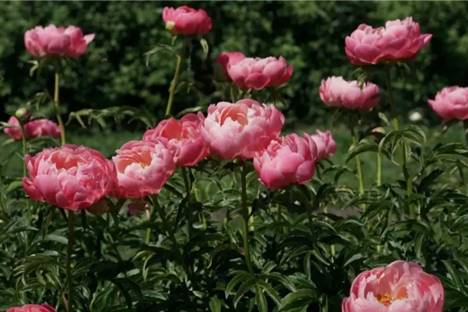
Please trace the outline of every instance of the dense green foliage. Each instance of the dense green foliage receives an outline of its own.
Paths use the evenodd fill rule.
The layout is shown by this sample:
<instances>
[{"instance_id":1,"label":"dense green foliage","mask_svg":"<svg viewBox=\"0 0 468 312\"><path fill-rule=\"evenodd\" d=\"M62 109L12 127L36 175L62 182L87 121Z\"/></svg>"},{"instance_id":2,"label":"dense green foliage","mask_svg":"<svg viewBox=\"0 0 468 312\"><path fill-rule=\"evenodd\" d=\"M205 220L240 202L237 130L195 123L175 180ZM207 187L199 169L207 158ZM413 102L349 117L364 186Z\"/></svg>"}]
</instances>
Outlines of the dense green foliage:
<instances>
[{"instance_id":1,"label":"dense green foliage","mask_svg":"<svg viewBox=\"0 0 468 312\"><path fill-rule=\"evenodd\" d=\"M207 62L193 56L191 63L185 62L184 67L193 70L185 79L195 79L198 91L185 96L185 88L181 89L175 105L178 112L183 108L211 103L217 100L212 94L213 86L210 76L213 70L212 64L220 52L238 50L250 56L282 55L294 65L294 73L285 95L290 105L288 114L306 122L323 115L325 109L319 104L318 87L321 80L331 75L343 75L350 79L353 68L343 53L345 36L351 33L361 22L377 26L390 19L412 16L421 24L422 32L435 34L432 43L421 52L416 62L417 73L398 84L401 94L399 105L401 112L406 114L409 108L417 107L427 112L427 118L435 120L435 115L427 109L426 101L445 85L466 85L468 81L467 41L464 19L468 12L468 4L464 2L400 2L337 2L333 1L309 2L275 2L195 2L190 5L206 9L213 20L213 30L207 37L211 49ZM51 91L53 80L50 72L40 78L28 78L31 56L27 54L23 45L24 31L39 24L76 25L82 27L85 33L95 32L97 36L86 54L79 60L79 64L67 70L63 82L62 100L71 112L80 109L128 105L147 108L161 117L167 94L167 86L172 76L175 64L169 53L162 53L152 58L149 67L145 67L144 53L160 42L170 43L170 35L162 28L161 13L164 5L182 5L168 2L5 2L0 7L0 20L3 34L0 39L0 74L5 77L0 89L0 104L11 107L29 100L33 94L44 90L44 81L48 82ZM192 50L199 54L200 49L196 47ZM384 85L378 76L375 81Z\"/></svg>"}]
</instances>

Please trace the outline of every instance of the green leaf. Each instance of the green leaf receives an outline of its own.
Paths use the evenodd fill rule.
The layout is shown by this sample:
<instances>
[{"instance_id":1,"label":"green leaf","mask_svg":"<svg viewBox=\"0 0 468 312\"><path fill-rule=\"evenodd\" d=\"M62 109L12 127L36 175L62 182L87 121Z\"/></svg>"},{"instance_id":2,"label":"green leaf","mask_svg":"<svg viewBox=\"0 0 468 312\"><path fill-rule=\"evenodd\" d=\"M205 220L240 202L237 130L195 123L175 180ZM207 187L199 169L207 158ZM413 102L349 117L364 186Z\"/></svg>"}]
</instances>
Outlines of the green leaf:
<instances>
[{"instance_id":1,"label":"green leaf","mask_svg":"<svg viewBox=\"0 0 468 312\"><path fill-rule=\"evenodd\" d=\"M244 271L241 271L235 275L227 285L225 291L225 295L227 299L229 295L236 286L236 285L240 283L248 280L254 277L253 276L253 275L249 273Z\"/></svg>"},{"instance_id":2,"label":"green leaf","mask_svg":"<svg viewBox=\"0 0 468 312\"><path fill-rule=\"evenodd\" d=\"M260 286L257 285L256 288L256 304L258 308L259 312L268 312L268 306L267 301Z\"/></svg>"},{"instance_id":3,"label":"green leaf","mask_svg":"<svg viewBox=\"0 0 468 312\"><path fill-rule=\"evenodd\" d=\"M258 280L257 283L262 289L266 291L270 298L278 305L280 305L281 299L278 294L276 290L269 284L262 280Z\"/></svg>"},{"instance_id":4,"label":"green leaf","mask_svg":"<svg viewBox=\"0 0 468 312\"><path fill-rule=\"evenodd\" d=\"M210 305L211 312L221 312L222 306L222 301L215 296L210 298L209 307Z\"/></svg>"},{"instance_id":5,"label":"green leaf","mask_svg":"<svg viewBox=\"0 0 468 312\"><path fill-rule=\"evenodd\" d=\"M241 285L236 293L236 294L233 300L234 307L236 308L239 301L248 291L253 289L256 284L256 282L255 278L250 278L241 284Z\"/></svg>"},{"instance_id":6,"label":"green leaf","mask_svg":"<svg viewBox=\"0 0 468 312\"><path fill-rule=\"evenodd\" d=\"M204 61L206 59L209 52L209 46L206 40L207 39L202 38L200 39L200 43L201 45L203 50L203 54L202 57Z\"/></svg>"},{"instance_id":7,"label":"green leaf","mask_svg":"<svg viewBox=\"0 0 468 312\"><path fill-rule=\"evenodd\" d=\"M145 58L146 66L149 66L150 57L162 51L168 51L175 55L176 56L178 55L176 51L175 51L173 47L165 44L159 44L153 48L145 53L144 54Z\"/></svg>"}]
</instances>

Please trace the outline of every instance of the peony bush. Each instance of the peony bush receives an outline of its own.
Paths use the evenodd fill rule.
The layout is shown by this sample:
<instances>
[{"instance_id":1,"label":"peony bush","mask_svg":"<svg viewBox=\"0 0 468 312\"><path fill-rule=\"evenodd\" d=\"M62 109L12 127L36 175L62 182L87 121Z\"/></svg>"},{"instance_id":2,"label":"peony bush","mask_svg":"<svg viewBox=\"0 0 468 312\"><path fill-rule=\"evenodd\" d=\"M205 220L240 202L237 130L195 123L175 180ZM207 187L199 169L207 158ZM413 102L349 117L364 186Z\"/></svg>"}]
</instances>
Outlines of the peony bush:
<instances>
[{"instance_id":1,"label":"peony bush","mask_svg":"<svg viewBox=\"0 0 468 312\"><path fill-rule=\"evenodd\" d=\"M166 118L153 124L147 114L114 106L101 111L89 109L70 113L66 124L60 103L60 79L67 83L61 68L74 65L69 61L93 52L89 45L95 35L84 35L79 27L38 26L24 33L24 46L36 60L31 72L54 78L53 98L55 116L42 116L35 105L21 106L9 120L0 124L7 137L2 146L11 148L0 164L0 308L9 312L96 311L268 311L417 312L468 311L468 271L466 235L468 193L468 135L466 87L447 87L427 101L447 127L466 135L467 142L438 142L432 147L424 130L414 124L401 124L393 82L395 73L411 61L417 69L417 53L431 42L432 34L421 34L421 26L410 17L390 22L377 29L362 23L343 43L357 80L334 76L324 79L318 90L334 121L348 127L351 139L348 143L334 136L335 126L309 133L291 133L281 93L293 74L293 66L282 57L248 57L241 51L225 52L215 58L213 105L203 106L187 103L183 112L173 112L185 69L191 72L190 58L208 56L208 35L213 26L208 13L185 6L163 9L162 21L172 45L162 43L148 51L146 60L159 58L161 49L174 54L174 76L167 95ZM124 143L110 158L92 148L73 144L66 136L67 124L85 118L107 128L106 117L140 122L148 128L139 138ZM13 164L22 164L23 176L6 176L2 170ZM374 170L364 171L362 165L364 155L372 154ZM346 162L339 163L334 154L347 149ZM392 171L391 179L382 179L382 167ZM345 183L343 177L352 178L355 184Z\"/></svg>"}]
</instances>

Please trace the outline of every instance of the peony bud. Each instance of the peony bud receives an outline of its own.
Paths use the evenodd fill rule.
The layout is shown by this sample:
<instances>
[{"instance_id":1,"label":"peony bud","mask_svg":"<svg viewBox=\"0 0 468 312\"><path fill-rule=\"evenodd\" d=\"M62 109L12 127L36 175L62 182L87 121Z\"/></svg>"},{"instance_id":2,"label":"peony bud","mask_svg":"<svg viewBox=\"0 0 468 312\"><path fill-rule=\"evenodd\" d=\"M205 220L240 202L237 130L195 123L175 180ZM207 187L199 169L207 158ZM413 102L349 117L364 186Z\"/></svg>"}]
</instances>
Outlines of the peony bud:
<instances>
[{"instance_id":1,"label":"peony bud","mask_svg":"<svg viewBox=\"0 0 468 312\"><path fill-rule=\"evenodd\" d=\"M23 121L29 120L30 116L30 111L28 109L24 108L20 108L15 112L15 116L18 120Z\"/></svg>"},{"instance_id":2,"label":"peony bud","mask_svg":"<svg viewBox=\"0 0 468 312\"><path fill-rule=\"evenodd\" d=\"M108 203L106 199L102 199L98 201L98 202L87 208L86 209L89 213L95 216L101 216L107 212L110 209Z\"/></svg>"}]
</instances>

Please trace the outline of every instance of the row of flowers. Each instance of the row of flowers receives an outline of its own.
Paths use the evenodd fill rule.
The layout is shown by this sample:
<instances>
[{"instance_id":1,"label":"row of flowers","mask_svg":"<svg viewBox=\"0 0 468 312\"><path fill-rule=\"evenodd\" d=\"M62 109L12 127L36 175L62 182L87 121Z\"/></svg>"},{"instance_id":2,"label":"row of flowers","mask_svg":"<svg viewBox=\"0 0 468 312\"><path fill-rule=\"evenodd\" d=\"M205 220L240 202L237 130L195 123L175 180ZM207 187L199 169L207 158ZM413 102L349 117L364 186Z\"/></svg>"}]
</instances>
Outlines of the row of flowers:
<instances>
[{"instance_id":1,"label":"row of flowers","mask_svg":"<svg viewBox=\"0 0 468 312\"><path fill-rule=\"evenodd\" d=\"M155 129L148 130L140 141L132 141L123 145L110 161L97 151L83 146L67 145L42 151L34 156L27 155L25 159L29 176L23 179L24 189L31 198L74 211L90 208L108 196L140 202L148 195L159 193L177 167L193 167L205 158L246 161L251 160L262 184L269 188L284 188L292 184L302 184L312 180L316 162L330 157L336 151L336 144L330 132L317 131L316 135L280 135L284 122L284 115L273 105L262 104L250 99L242 99L235 103L223 102L209 106L207 114L187 114L179 120L172 118L161 121ZM361 273L353 283L350 294L342 303L342 312L389 311L405 312L414 311L441 312L444 304L444 289L437 278L424 272L417 264L397 261L384 268L379 268ZM387 22L386 26L375 29L367 25L360 25L345 41L345 52L352 65L392 64L398 61L414 59L419 51L430 42L432 34L421 34L419 24L409 18ZM250 58L239 52L229 52L220 54L217 60L226 78L243 90L258 90L277 87L289 81L294 69L283 57ZM26 32L24 40L26 48L32 55L43 58L78 57L84 53L95 34L84 35L80 28L71 26L67 28L51 25L44 28L40 26ZM341 77L330 77L320 85L320 97L327 105L346 109L368 111L379 102L379 87L371 83L360 86L357 81L346 81ZM211 20L206 12L184 6L176 9L164 8L163 19L166 29L174 35L194 36L205 35L212 29ZM430 104L443 119L468 119L468 89L454 87L442 90ZM59 126L47 120L36 120L24 123L24 137L31 138L46 135L58 137L62 131ZM51 312L56 310L46 305L29 305L12 309L7 312ZM5 129L5 133L16 139L23 137L20 129L13 127ZM8 123L18 126L21 122L13 117Z\"/></svg>"}]
</instances>

